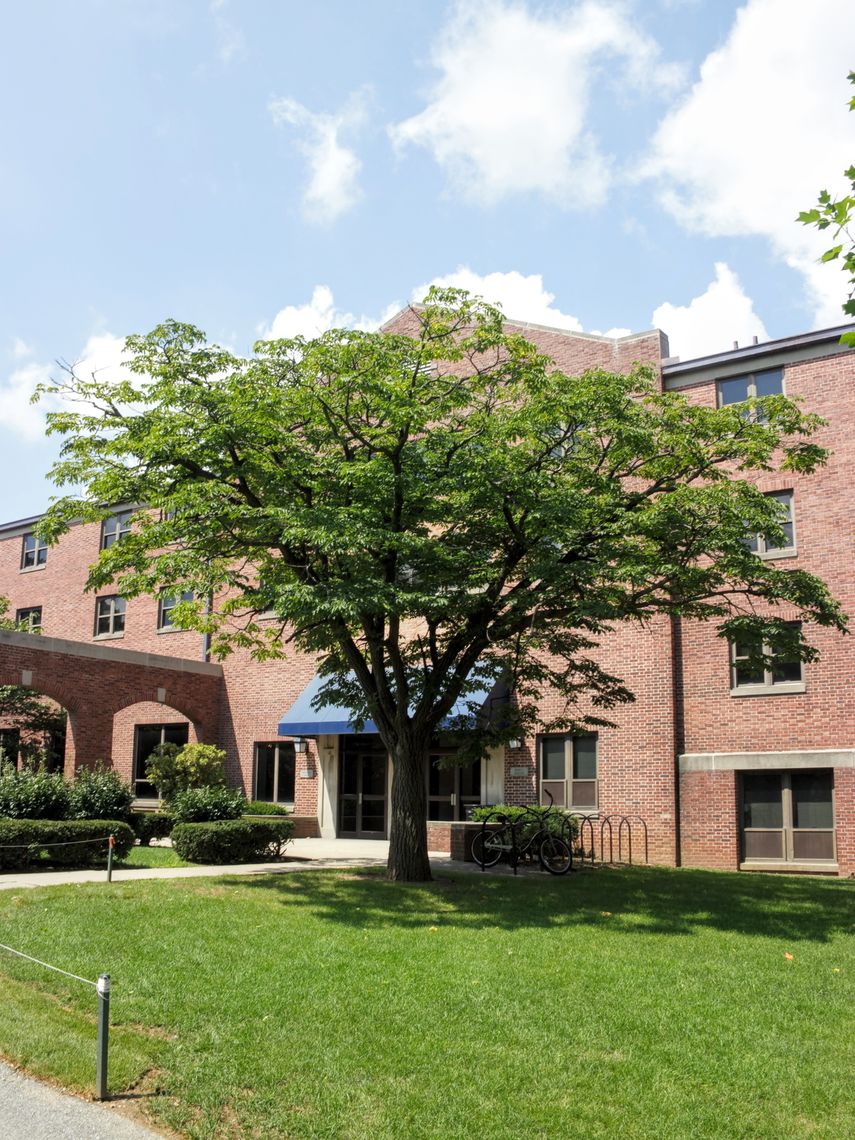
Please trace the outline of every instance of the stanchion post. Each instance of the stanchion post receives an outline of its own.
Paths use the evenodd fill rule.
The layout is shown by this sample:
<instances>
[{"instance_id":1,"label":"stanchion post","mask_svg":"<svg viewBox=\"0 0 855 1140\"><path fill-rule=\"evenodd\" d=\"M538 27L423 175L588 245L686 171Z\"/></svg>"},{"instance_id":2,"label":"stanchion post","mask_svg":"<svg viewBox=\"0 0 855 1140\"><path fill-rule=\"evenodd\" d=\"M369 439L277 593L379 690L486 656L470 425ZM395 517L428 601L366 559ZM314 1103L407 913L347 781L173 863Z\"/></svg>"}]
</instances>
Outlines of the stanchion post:
<instances>
[{"instance_id":1,"label":"stanchion post","mask_svg":"<svg viewBox=\"0 0 855 1140\"><path fill-rule=\"evenodd\" d=\"M112 877L112 872L113 852L115 844L115 836L111 834L108 838L107 871L107 881L111 883Z\"/></svg>"},{"instance_id":2,"label":"stanchion post","mask_svg":"<svg viewBox=\"0 0 855 1140\"><path fill-rule=\"evenodd\" d=\"M111 986L109 974L100 974L97 983L98 1007L97 1054L96 1083L96 1099L103 1100L108 1099L108 1049L110 993Z\"/></svg>"}]
</instances>

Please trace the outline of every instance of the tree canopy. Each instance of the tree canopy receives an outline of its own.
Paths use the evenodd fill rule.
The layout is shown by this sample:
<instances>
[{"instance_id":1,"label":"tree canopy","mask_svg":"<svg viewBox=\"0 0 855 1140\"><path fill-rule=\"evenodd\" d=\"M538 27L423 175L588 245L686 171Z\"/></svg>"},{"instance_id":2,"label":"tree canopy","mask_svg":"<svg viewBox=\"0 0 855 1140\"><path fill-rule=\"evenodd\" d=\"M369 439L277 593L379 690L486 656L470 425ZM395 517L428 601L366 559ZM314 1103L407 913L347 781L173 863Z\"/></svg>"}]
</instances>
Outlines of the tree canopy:
<instances>
[{"instance_id":1,"label":"tree canopy","mask_svg":"<svg viewBox=\"0 0 855 1140\"><path fill-rule=\"evenodd\" d=\"M778 602L819 624L842 627L844 618L822 582L801 570L785 571L749 552L746 534L781 535L779 507L752 484L750 473L778 468L807 474L826 458L811 437L822 421L780 395L720 409L693 405L678 394L660 391L651 369L638 366L627 376L597 369L570 378L523 336L506 329L499 311L456 290L433 291L413 313L412 335L335 330L315 339L262 341L248 359L207 343L197 328L170 321L128 341L131 378L118 384L70 373L52 389L79 406L49 416L49 430L65 437L53 477L73 490L50 508L39 529L52 542L74 521L105 518L112 504L139 504L132 533L103 552L88 576L92 589L114 582L122 595L195 593L172 612L176 623L209 631L217 655L243 645L261 657L300 651L316 654L326 683L323 697L347 704L356 720L373 719L393 760L390 875L427 877L423 766L427 744L459 703L496 681L509 685L515 696L500 726L463 716L455 727L470 750L515 735L535 721L537 698L548 688L563 695L567 706L550 727L566 729L608 723L608 709L633 698L625 684L597 663L596 643L619 624L670 614L718 622L722 636L749 637L773 653L785 639L803 660L814 652L774 608ZM272 610L279 622L258 620Z\"/></svg>"},{"instance_id":2,"label":"tree canopy","mask_svg":"<svg viewBox=\"0 0 855 1140\"><path fill-rule=\"evenodd\" d=\"M800 212L797 219L804 224L814 226L821 231L830 229L835 243L821 257L822 262L838 261L848 277L849 291L847 299L841 307L847 316L855 318L855 238L850 229L855 213L855 164L843 173L850 183L851 192L836 199L826 190L821 191L817 205L812 209ZM841 343L855 345L855 329L842 334ZM849 110L855 110L855 95L849 99ZM855 85L855 70L848 75L849 82Z\"/></svg>"}]
</instances>

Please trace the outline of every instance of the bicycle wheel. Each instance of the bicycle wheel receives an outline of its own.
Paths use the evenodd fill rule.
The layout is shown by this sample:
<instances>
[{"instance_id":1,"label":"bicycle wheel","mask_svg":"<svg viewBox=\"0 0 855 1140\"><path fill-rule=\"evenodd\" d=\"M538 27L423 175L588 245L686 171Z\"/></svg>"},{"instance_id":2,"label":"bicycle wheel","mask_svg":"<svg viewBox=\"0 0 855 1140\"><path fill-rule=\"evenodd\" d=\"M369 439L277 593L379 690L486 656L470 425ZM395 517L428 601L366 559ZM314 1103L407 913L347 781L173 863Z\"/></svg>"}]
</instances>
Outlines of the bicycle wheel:
<instances>
[{"instance_id":1,"label":"bicycle wheel","mask_svg":"<svg viewBox=\"0 0 855 1140\"><path fill-rule=\"evenodd\" d=\"M482 867L492 866L498 862L505 849L505 842L506 828L501 831L487 831L483 830L477 833L473 839L471 848L473 860Z\"/></svg>"},{"instance_id":2,"label":"bicycle wheel","mask_svg":"<svg viewBox=\"0 0 855 1140\"><path fill-rule=\"evenodd\" d=\"M572 857L570 849L564 840L555 835L547 834L543 839L539 848L539 857L542 867L548 872L555 875L567 874L572 864Z\"/></svg>"}]
</instances>

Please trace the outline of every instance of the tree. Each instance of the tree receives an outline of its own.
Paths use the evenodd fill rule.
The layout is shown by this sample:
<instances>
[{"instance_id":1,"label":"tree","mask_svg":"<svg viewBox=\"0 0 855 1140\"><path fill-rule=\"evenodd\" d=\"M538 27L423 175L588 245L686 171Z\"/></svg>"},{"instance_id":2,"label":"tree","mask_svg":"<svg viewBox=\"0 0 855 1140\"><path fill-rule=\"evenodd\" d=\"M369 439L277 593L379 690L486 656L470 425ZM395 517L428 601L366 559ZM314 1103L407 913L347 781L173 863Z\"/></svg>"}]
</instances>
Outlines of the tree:
<instances>
[{"instance_id":1,"label":"tree","mask_svg":"<svg viewBox=\"0 0 855 1140\"><path fill-rule=\"evenodd\" d=\"M855 214L855 164L843 173L850 183L851 193L834 200L826 189L819 194L817 206L810 210L800 212L797 220L804 224L814 226L821 231L832 228L832 238L836 243L821 256L821 262L840 261L842 269L849 275L849 295L842 308L846 316L855 317L855 238L849 228ZM841 343L855 345L855 329L841 335ZM855 95L849 99L849 110L855 110ZM848 75L849 82L855 85L855 70Z\"/></svg>"},{"instance_id":2,"label":"tree","mask_svg":"<svg viewBox=\"0 0 855 1140\"><path fill-rule=\"evenodd\" d=\"M388 875L411 880L428 879L424 768L429 743L461 700L471 707L453 723L465 755L514 736L534 721L534 701L544 688L556 689L567 703L552 729L608 724L607 710L633 698L621 679L602 670L591 650L618 624L669 614L720 621L722 636L753 637L759 655L789 649L806 661L815 653L773 609L781 601L813 622L843 628L843 616L821 581L801 571L783 571L749 553L746 532L782 537L777 505L742 476L753 470L812 471L826 455L809 437L822 422L780 395L718 409L692 406L678 394L659 392L650 370L639 366L628 377L596 369L574 378L561 374L525 337L505 331L500 311L457 291L434 291L411 315L413 333L332 331L318 338L260 342L248 360L206 343L198 329L171 321L127 341L132 379L115 385L71 373L52 389L82 406L50 415L49 430L65 437L53 478L76 489L48 510L39 532L52 543L72 521L104 518L110 503L142 503L130 535L103 551L88 575L91 589L113 582L124 596L193 590L197 599L173 610L176 623L210 632L216 654L244 646L260 658L298 651L316 654L325 683L320 699L346 703L357 722L373 719L394 765ZM508 684L515 695L500 725L479 719L475 693L496 682ZM254 617L273 608L281 621L274 630Z\"/></svg>"}]
</instances>

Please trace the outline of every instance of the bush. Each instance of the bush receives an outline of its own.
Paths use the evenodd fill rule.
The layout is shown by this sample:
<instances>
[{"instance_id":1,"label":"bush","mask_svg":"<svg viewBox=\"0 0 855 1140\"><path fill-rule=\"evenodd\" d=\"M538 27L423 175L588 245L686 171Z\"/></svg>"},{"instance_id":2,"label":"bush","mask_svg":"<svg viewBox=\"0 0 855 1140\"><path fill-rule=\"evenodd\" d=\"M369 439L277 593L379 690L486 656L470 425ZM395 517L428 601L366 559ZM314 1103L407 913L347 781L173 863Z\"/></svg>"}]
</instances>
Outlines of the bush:
<instances>
[{"instance_id":1,"label":"bush","mask_svg":"<svg viewBox=\"0 0 855 1140\"><path fill-rule=\"evenodd\" d=\"M57 866L83 866L107 863L107 844L90 842L95 839L104 840L111 834L116 838L114 854L117 859L124 858L134 845L134 833L126 823L114 820L76 820L60 821L50 820L0 819L0 870L15 869L42 862ZM64 844L55 847L49 844Z\"/></svg>"},{"instance_id":2,"label":"bush","mask_svg":"<svg viewBox=\"0 0 855 1140\"><path fill-rule=\"evenodd\" d=\"M287 816L291 814L289 809L279 804L262 801L252 800L247 800L243 806L243 814L250 816L268 816L272 815L279 816Z\"/></svg>"},{"instance_id":3,"label":"bush","mask_svg":"<svg viewBox=\"0 0 855 1140\"><path fill-rule=\"evenodd\" d=\"M24 768L17 770L11 766L6 766L0 773L0 817L27 820L62 820L68 817L70 798L70 786L64 779L62 773L49 773L42 768Z\"/></svg>"},{"instance_id":4,"label":"bush","mask_svg":"<svg viewBox=\"0 0 855 1140\"><path fill-rule=\"evenodd\" d=\"M94 770L82 768L78 771L70 788L70 803L69 818L86 820L99 819L113 819L128 820L134 794L129 784L122 780L118 773L99 764Z\"/></svg>"},{"instance_id":5,"label":"bush","mask_svg":"<svg viewBox=\"0 0 855 1140\"><path fill-rule=\"evenodd\" d=\"M497 804L490 806L476 806L471 813L471 821L478 822L487 821L500 823L500 816L514 823L525 817L529 818L527 824L519 835L523 842L541 826L532 814L528 814L533 812L542 817L547 830L559 835L569 843L575 841L579 832L578 816L569 810L557 809L548 811L541 805L531 805L527 807L516 805Z\"/></svg>"},{"instance_id":6,"label":"bush","mask_svg":"<svg viewBox=\"0 0 855 1140\"><path fill-rule=\"evenodd\" d=\"M238 819L243 812L246 801L241 791L227 789L223 787L201 787L187 789L174 795L169 804L170 813L176 823L197 823L232 820Z\"/></svg>"},{"instance_id":7,"label":"bush","mask_svg":"<svg viewBox=\"0 0 855 1140\"><path fill-rule=\"evenodd\" d=\"M225 785L225 751L212 745L200 744L188 744L179 749L173 744L163 744L155 748L147 762L146 776L157 788L162 799L171 801L178 793L192 788L219 787Z\"/></svg>"},{"instance_id":8,"label":"bush","mask_svg":"<svg viewBox=\"0 0 855 1140\"><path fill-rule=\"evenodd\" d=\"M143 812L131 812L130 819L130 824L142 846L149 846L152 840L166 838L171 834L175 821L171 813L167 811Z\"/></svg>"},{"instance_id":9,"label":"bush","mask_svg":"<svg viewBox=\"0 0 855 1140\"><path fill-rule=\"evenodd\" d=\"M173 848L180 857L190 862L214 864L253 862L280 856L293 831L293 821L285 819L265 821L259 820L237 819L223 822L177 824L172 833Z\"/></svg>"}]
</instances>

